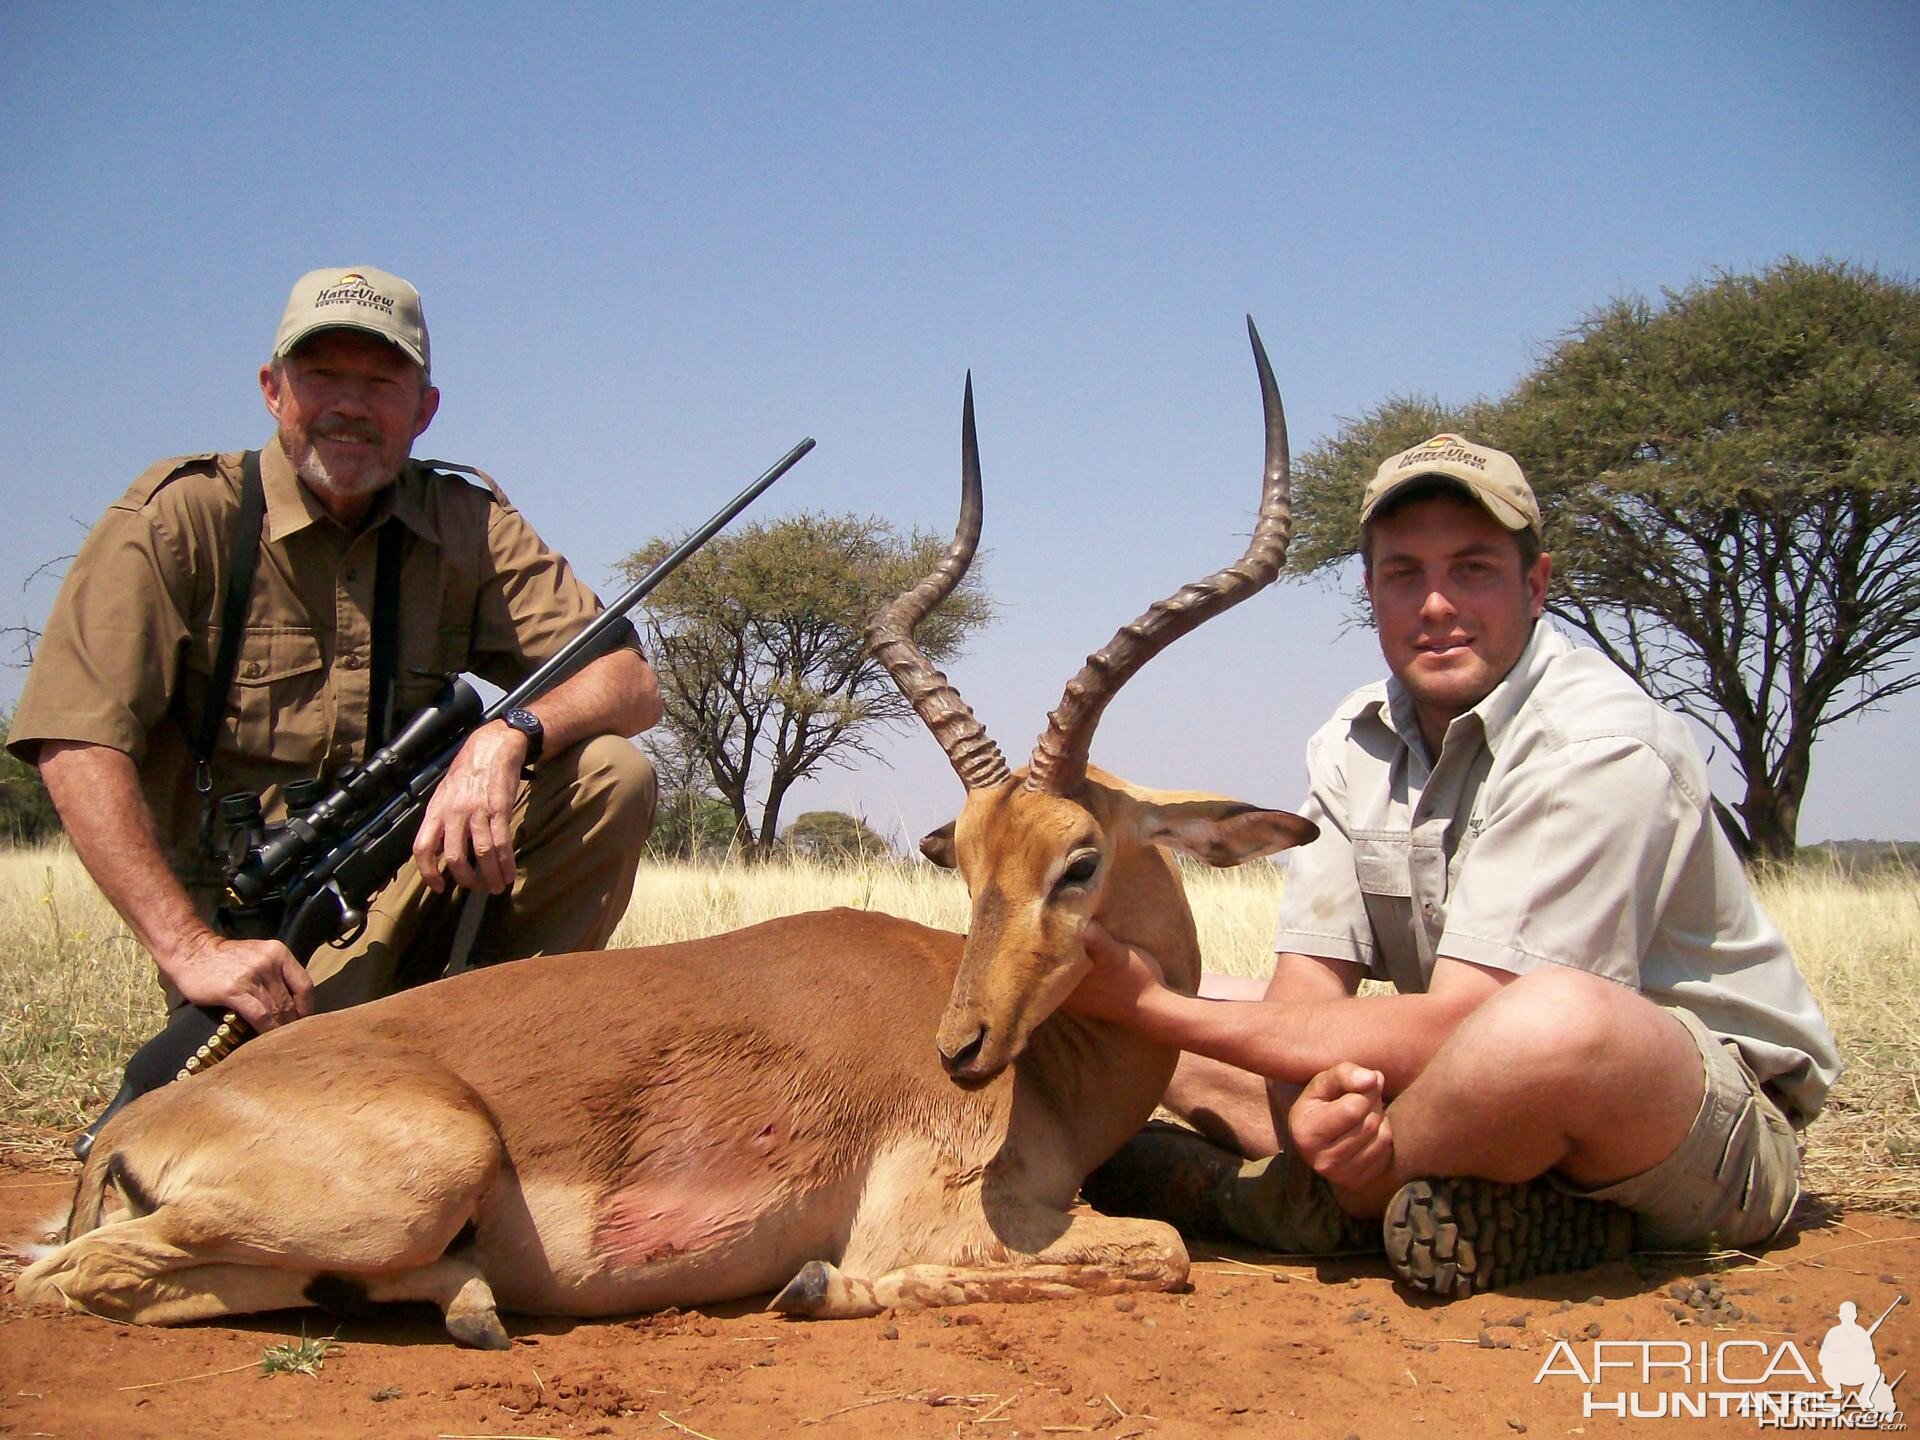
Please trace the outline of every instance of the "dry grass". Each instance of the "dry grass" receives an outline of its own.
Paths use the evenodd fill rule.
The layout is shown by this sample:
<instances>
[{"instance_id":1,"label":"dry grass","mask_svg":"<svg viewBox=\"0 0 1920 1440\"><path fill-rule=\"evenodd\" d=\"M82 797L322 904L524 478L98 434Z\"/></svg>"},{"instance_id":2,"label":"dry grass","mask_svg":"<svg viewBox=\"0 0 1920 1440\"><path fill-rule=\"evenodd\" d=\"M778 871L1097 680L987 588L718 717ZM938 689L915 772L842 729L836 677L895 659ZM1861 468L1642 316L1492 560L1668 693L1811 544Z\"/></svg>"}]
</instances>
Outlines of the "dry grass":
<instances>
[{"instance_id":1,"label":"dry grass","mask_svg":"<svg viewBox=\"0 0 1920 1440\"><path fill-rule=\"evenodd\" d=\"M1793 945L1850 1062L1826 1114L1810 1133L1807 1166L1811 1188L1839 1205L1920 1215L1920 876L1906 871L1855 879L1814 866L1761 878L1762 899ZM121 1060L156 1028L161 1009L145 958L64 848L0 851L0 1107L17 1125L0 1127L9 1137L57 1153L49 1132L77 1129L116 1086ZM647 864L615 943L630 946L692 938L790 913L836 905L882 910L945 929L963 929L968 907L957 877L913 862L878 862L844 869L783 862L751 869ZM1269 967L1271 924L1283 879L1273 868L1258 863L1233 871L1191 870L1188 885L1209 967L1245 975L1263 975Z\"/></svg>"},{"instance_id":2,"label":"dry grass","mask_svg":"<svg viewBox=\"0 0 1920 1440\"><path fill-rule=\"evenodd\" d=\"M1824 866L1764 875L1758 883L1762 901L1789 940L1838 1037L1848 1067L1832 1091L1826 1111L1810 1132L1805 1166L1810 1190L1838 1205L1920 1215L1920 875L1910 870L1887 870L1856 879Z\"/></svg>"}]
</instances>

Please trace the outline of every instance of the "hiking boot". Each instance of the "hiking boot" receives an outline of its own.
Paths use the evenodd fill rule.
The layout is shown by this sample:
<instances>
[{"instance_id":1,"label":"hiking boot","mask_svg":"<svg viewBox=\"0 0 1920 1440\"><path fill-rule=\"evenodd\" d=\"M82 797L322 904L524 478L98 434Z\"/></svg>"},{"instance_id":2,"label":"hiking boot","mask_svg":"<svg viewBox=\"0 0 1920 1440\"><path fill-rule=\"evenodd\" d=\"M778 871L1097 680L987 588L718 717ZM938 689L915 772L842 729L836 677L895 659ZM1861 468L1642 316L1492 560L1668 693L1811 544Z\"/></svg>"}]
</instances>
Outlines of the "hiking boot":
<instances>
[{"instance_id":1,"label":"hiking boot","mask_svg":"<svg viewBox=\"0 0 1920 1440\"><path fill-rule=\"evenodd\" d=\"M1083 1181L1081 1192L1088 1204L1108 1215L1156 1219L1171 1224L1184 1235L1203 1238L1230 1238L1232 1234L1220 1212L1218 1191L1238 1174L1244 1157L1215 1144L1188 1128L1153 1120Z\"/></svg>"},{"instance_id":2,"label":"hiking boot","mask_svg":"<svg viewBox=\"0 0 1920 1440\"><path fill-rule=\"evenodd\" d=\"M1447 1299L1462 1298L1540 1275L1573 1272L1626 1256L1632 1248L1632 1216L1623 1208L1559 1190L1542 1180L1510 1185L1466 1176L1413 1180L1396 1191L1380 1224L1389 1264L1396 1277L1408 1287Z\"/></svg>"},{"instance_id":3,"label":"hiking boot","mask_svg":"<svg viewBox=\"0 0 1920 1440\"><path fill-rule=\"evenodd\" d=\"M1189 1237L1241 1241L1280 1253L1318 1256L1378 1251L1378 1222L1349 1216L1339 1206L1328 1184L1308 1167L1281 1155L1251 1162L1181 1126L1155 1120L1084 1181L1081 1194L1102 1213L1164 1220Z\"/></svg>"}]
</instances>

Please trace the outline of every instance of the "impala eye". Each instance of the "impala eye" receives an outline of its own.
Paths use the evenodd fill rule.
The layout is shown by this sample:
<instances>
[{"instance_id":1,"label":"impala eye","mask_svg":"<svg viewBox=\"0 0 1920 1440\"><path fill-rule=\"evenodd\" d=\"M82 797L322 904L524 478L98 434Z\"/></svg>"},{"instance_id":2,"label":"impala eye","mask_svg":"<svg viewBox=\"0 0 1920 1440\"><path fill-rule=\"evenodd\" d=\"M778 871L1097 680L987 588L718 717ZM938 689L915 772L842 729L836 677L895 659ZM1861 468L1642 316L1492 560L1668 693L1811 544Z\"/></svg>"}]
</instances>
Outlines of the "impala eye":
<instances>
[{"instance_id":1,"label":"impala eye","mask_svg":"<svg viewBox=\"0 0 1920 1440\"><path fill-rule=\"evenodd\" d=\"M1101 859L1098 849L1087 849L1073 856L1056 884L1055 890L1084 887L1090 883L1098 872Z\"/></svg>"}]
</instances>

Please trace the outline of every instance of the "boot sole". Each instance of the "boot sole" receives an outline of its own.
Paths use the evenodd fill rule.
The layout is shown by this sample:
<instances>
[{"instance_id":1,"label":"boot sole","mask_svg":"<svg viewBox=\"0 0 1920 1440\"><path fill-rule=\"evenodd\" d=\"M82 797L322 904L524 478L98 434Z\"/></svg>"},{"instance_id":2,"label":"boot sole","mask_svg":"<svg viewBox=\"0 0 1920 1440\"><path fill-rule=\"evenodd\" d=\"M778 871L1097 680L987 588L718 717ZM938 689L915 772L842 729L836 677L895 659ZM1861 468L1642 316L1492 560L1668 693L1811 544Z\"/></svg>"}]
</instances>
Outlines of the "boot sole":
<instances>
[{"instance_id":1,"label":"boot sole","mask_svg":"<svg viewBox=\"0 0 1920 1440\"><path fill-rule=\"evenodd\" d=\"M1631 1215L1619 1207L1559 1191L1542 1182L1508 1184L1463 1177L1411 1181L1396 1192L1382 1220L1382 1236L1390 1266L1398 1280L1410 1288L1446 1299L1460 1298L1520 1282L1537 1275L1574 1272L1625 1256L1631 1250Z\"/></svg>"}]
</instances>

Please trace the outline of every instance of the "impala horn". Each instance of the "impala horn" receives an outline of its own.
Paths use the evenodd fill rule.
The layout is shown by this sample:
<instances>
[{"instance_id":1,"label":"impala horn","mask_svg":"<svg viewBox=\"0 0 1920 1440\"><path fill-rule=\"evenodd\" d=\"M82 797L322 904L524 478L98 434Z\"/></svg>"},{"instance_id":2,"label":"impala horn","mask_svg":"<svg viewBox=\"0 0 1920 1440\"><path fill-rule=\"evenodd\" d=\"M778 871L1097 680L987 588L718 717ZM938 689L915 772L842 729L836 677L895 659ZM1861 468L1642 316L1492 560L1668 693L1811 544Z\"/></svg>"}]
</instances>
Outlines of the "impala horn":
<instances>
[{"instance_id":1,"label":"impala horn","mask_svg":"<svg viewBox=\"0 0 1920 1440\"><path fill-rule=\"evenodd\" d=\"M1084 779L1093 734L1105 708L1125 682L1170 643L1276 580L1290 534L1289 448L1281 399L1263 346L1250 314L1247 323L1260 383L1266 430L1266 454L1261 506L1251 541L1240 561L1155 603L1146 613L1119 630L1105 648L1093 654L1067 686L1061 704L1050 714L1048 726L1036 743L1026 780L1028 788L1057 795L1070 794Z\"/></svg>"},{"instance_id":2,"label":"impala horn","mask_svg":"<svg viewBox=\"0 0 1920 1440\"><path fill-rule=\"evenodd\" d=\"M975 556L982 525L982 493L970 373L966 380L963 408L961 513L953 541L939 563L924 579L877 612L866 626L868 649L881 663L936 738L968 791L1007 783L1012 777L1003 755L956 690L913 640L913 630L962 580Z\"/></svg>"}]
</instances>

